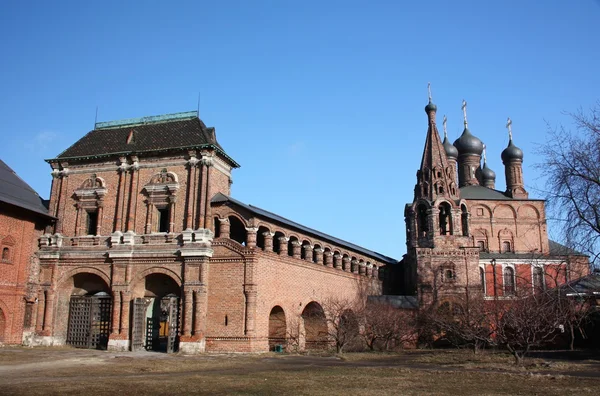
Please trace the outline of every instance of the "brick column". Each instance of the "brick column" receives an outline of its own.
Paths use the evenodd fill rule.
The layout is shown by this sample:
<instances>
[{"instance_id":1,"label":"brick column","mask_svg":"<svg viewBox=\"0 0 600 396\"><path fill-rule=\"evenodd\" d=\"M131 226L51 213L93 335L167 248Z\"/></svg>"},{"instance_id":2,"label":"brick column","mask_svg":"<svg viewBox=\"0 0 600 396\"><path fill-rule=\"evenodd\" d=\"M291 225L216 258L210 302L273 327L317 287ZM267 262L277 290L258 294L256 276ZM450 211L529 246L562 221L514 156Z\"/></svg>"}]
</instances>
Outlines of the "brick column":
<instances>
[{"instance_id":1,"label":"brick column","mask_svg":"<svg viewBox=\"0 0 600 396\"><path fill-rule=\"evenodd\" d=\"M351 262L351 266L350 268L352 273L358 274L359 272L359 268L358 260L356 259L352 259Z\"/></svg>"},{"instance_id":2,"label":"brick column","mask_svg":"<svg viewBox=\"0 0 600 396\"><path fill-rule=\"evenodd\" d=\"M324 252L322 248L317 248L315 249L314 249L316 261L317 264L319 264L323 265L323 252Z\"/></svg>"},{"instance_id":3,"label":"brick column","mask_svg":"<svg viewBox=\"0 0 600 396\"><path fill-rule=\"evenodd\" d=\"M330 251L327 252L323 254L325 255L323 256L324 260L324 265L328 267L333 267L334 257L333 258L334 253Z\"/></svg>"},{"instance_id":4,"label":"brick column","mask_svg":"<svg viewBox=\"0 0 600 396\"><path fill-rule=\"evenodd\" d=\"M264 251L269 252L273 252L273 238L274 234L269 231L266 231L262 233L262 235L264 239Z\"/></svg>"},{"instance_id":5,"label":"brick column","mask_svg":"<svg viewBox=\"0 0 600 396\"><path fill-rule=\"evenodd\" d=\"M337 253L336 253L332 255L333 259L333 264L334 268L341 268L342 264L342 258L341 254Z\"/></svg>"},{"instance_id":6,"label":"brick column","mask_svg":"<svg viewBox=\"0 0 600 396\"><path fill-rule=\"evenodd\" d=\"M282 237L278 237L279 249L279 255L282 256L287 256L288 254L288 238L281 236Z\"/></svg>"},{"instance_id":7,"label":"brick column","mask_svg":"<svg viewBox=\"0 0 600 396\"><path fill-rule=\"evenodd\" d=\"M97 220L96 235L102 235L102 228L103 220L102 222L103 216L103 200L99 200L97 203Z\"/></svg>"},{"instance_id":8,"label":"brick column","mask_svg":"<svg viewBox=\"0 0 600 396\"><path fill-rule=\"evenodd\" d=\"M195 218L194 214L196 198L196 192L197 166L196 166L199 161L196 157L194 151L191 151L188 153L190 157L187 164L188 168L188 179L186 195L186 223L185 225L186 229L194 229L193 219Z\"/></svg>"},{"instance_id":9,"label":"brick column","mask_svg":"<svg viewBox=\"0 0 600 396\"><path fill-rule=\"evenodd\" d=\"M76 210L75 225L74 236L80 236L81 234L81 229L80 231L82 220L81 221L82 213L84 210L81 204L82 203L77 202L75 205Z\"/></svg>"},{"instance_id":10,"label":"brick column","mask_svg":"<svg viewBox=\"0 0 600 396\"><path fill-rule=\"evenodd\" d=\"M170 196L169 197L169 233L174 233L175 231L175 223L174 218L175 220L176 204L176 200L177 196L172 195Z\"/></svg>"},{"instance_id":11,"label":"brick column","mask_svg":"<svg viewBox=\"0 0 600 396\"><path fill-rule=\"evenodd\" d=\"M292 240L293 257L297 259L300 259L301 257L301 244L299 241L295 240L293 242Z\"/></svg>"},{"instance_id":12,"label":"brick column","mask_svg":"<svg viewBox=\"0 0 600 396\"><path fill-rule=\"evenodd\" d=\"M205 166L206 172L206 176L205 193L206 197L205 204L204 215L203 228L212 229L212 212L210 202L212 197L211 178L211 169L213 165L213 160L212 156L204 157L203 159Z\"/></svg>"},{"instance_id":13,"label":"brick column","mask_svg":"<svg viewBox=\"0 0 600 396\"><path fill-rule=\"evenodd\" d=\"M115 222L114 231L123 231L123 221L125 202L126 183L127 167L128 167L125 156L120 158L121 163L118 169L119 175L117 204L115 210Z\"/></svg>"},{"instance_id":14,"label":"brick column","mask_svg":"<svg viewBox=\"0 0 600 396\"><path fill-rule=\"evenodd\" d=\"M60 172L60 184L59 201L57 204L57 211L56 218L57 216L56 227L56 233L64 234L63 225L63 221L66 203L68 199L68 176L69 170L65 167L69 165L66 163L62 164L63 168Z\"/></svg>"},{"instance_id":15,"label":"brick column","mask_svg":"<svg viewBox=\"0 0 600 396\"><path fill-rule=\"evenodd\" d=\"M370 264L369 263L366 267L366 273L367 277L372 277L373 269L372 265Z\"/></svg>"},{"instance_id":16,"label":"brick column","mask_svg":"<svg viewBox=\"0 0 600 396\"><path fill-rule=\"evenodd\" d=\"M193 312L192 314L193 306L193 291L188 287L184 286L185 290L184 292L183 323L183 329L182 336L191 336L192 326L193 316L192 318Z\"/></svg>"},{"instance_id":17,"label":"brick column","mask_svg":"<svg viewBox=\"0 0 600 396\"><path fill-rule=\"evenodd\" d=\"M146 206L146 224L144 232L146 234L150 234L152 231L152 218L153 206L150 202L149 200L145 200Z\"/></svg>"},{"instance_id":18,"label":"brick column","mask_svg":"<svg viewBox=\"0 0 600 396\"><path fill-rule=\"evenodd\" d=\"M133 163L131 166L131 171L132 175L131 180L131 189L130 206L129 210L126 230L135 232L137 212L137 208L138 196L140 194L139 185L139 180L140 176L138 159L136 156L132 156Z\"/></svg>"},{"instance_id":19,"label":"brick column","mask_svg":"<svg viewBox=\"0 0 600 396\"><path fill-rule=\"evenodd\" d=\"M309 262L313 262L313 246L306 244L307 245L302 245L302 249L304 250L304 259Z\"/></svg>"},{"instance_id":20,"label":"brick column","mask_svg":"<svg viewBox=\"0 0 600 396\"><path fill-rule=\"evenodd\" d=\"M361 275L366 275L367 268L365 263L360 263L359 261L358 268L358 273Z\"/></svg>"},{"instance_id":21,"label":"brick column","mask_svg":"<svg viewBox=\"0 0 600 396\"><path fill-rule=\"evenodd\" d=\"M230 238L230 223L228 218L223 218L225 219L219 219L220 224L219 229L219 237L222 238Z\"/></svg>"},{"instance_id":22,"label":"brick column","mask_svg":"<svg viewBox=\"0 0 600 396\"><path fill-rule=\"evenodd\" d=\"M342 269L345 271L349 271L351 270L350 265L350 258L346 256L344 257L342 257Z\"/></svg>"},{"instance_id":23,"label":"brick column","mask_svg":"<svg viewBox=\"0 0 600 396\"><path fill-rule=\"evenodd\" d=\"M112 290L112 315L111 334L114 335L119 334L120 323L121 303L120 292Z\"/></svg>"},{"instance_id":24,"label":"brick column","mask_svg":"<svg viewBox=\"0 0 600 396\"><path fill-rule=\"evenodd\" d=\"M207 297L206 286L201 286L198 290L194 292L194 313L193 332L195 336L200 336L205 332L206 324L206 311Z\"/></svg>"},{"instance_id":25,"label":"brick column","mask_svg":"<svg viewBox=\"0 0 600 396\"><path fill-rule=\"evenodd\" d=\"M47 334L45 335L49 335L52 329L53 323L53 316L54 302L55 294L53 290L49 289L46 292L46 297L44 317L44 322L43 331Z\"/></svg>"},{"instance_id":26,"label":"brick column","mask_svg":"<svg viewBox=\"0 0 600 396\"><path fill-rule=\"evenodd\" d=\"M246 298L245 327L245 335L249 336L253 336L255 332L256 301L257 299L256 285L246 284L248 285L244 285L244 293Z\"/></svg>"},{"instance_id":27,"label":"brick column","mask_svg":"<svg viewBox=\"0 0 600 396\"><path fill-rule=\"evenodd\" d=\"M43 290L38 291L38 299L37 303L38 305L37 309L36 328L36 333L41 333L43 329L44 316L45 310L45 294Z\"/></svg>"},{"instance_id":28,"label":"brick column","mask_svg":"<svg viewBox=\"0 0 600 396\"><path fill-rule=\"evenodd\" d=\"M121 305L121 323L120 334L126 337L126 339L129 339L129 316L131 301L131 293L127 291L122 292Z\"/></svg>"},{"instance_id":29,"label":"brick column","mask_svg":"<svg viewBox=\"0 0 600 396\"><path fill-rule=\"evenodd\" d=\"M254 248L256 247L257 239L257 234L258 228L256 227L250 227L246 228L247 233L246 236L246 247L250 248Z\"/></svg>"}]
</instances>

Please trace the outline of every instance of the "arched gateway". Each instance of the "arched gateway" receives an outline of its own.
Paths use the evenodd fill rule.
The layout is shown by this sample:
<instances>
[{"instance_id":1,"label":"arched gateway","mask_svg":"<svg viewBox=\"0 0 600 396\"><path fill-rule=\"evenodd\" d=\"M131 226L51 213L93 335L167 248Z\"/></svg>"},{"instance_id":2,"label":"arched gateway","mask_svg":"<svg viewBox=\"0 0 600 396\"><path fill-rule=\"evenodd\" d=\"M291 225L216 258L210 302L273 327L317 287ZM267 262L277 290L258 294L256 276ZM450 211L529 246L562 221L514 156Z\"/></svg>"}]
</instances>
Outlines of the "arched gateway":
<instances>
[{"instance_id":1,"label":"arched gateway","mask_svg":"<svg viewBox=\"0 0 600 396\"><path fill-rule=\"evenodd\" d=\"M143 349L170 353L177 351L179 340L178 334L179 330L179 309L181 290L177 282L168 275L161 273L153 273L148 275L134 287L134 298L132 304L131 349L135 351Z\"/></svg>"},{"instance_id":2,"label":"arched gateway","mask_svg":"<svg viewBox=\"0 0 600 396\"><path fill-rule=\"evenodd\" d=\"M107 347L111 323L112 300L109 293L109 288L105 281L96 274L88 273L78 273L71 277L63 286L66 293L70 294L68 309L69 313L66 335L66 343L77 348L106 349Z\"/></svg>"}]
</instances>

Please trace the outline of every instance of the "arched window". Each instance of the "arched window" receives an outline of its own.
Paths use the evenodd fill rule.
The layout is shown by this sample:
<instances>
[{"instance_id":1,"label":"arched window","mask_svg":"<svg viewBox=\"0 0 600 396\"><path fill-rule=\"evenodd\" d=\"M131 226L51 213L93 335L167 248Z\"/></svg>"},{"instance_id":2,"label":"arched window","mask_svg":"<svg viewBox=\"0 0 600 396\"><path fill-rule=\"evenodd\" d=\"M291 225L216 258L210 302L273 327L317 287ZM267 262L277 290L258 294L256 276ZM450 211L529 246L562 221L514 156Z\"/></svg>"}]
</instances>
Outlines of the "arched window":
<instances>
[{"instance_id":1,"label":"arched window","mask_svg":"<svg viewBox=\"0 0 600 396\"><path fill-rule=\"evenodd\" d=\"M544 269L541 267L534 267L533 270L533 274L532 278L533 282L534 292L539 292L543 291L545 287L544 276Z\"/></svg>"},{"instance_id":2,"label":"arched window","mask_svg":"<svg viewBox=\"0 0 600 396\"><path fill-rule=\"evenodd\" d=\"M481 240L480 240L476 242L480 252L485 252L486 250L485 241Z\"/></svg>"},{"instance_id":3,"label":"arched window","mask_svg":"<svg viewBox=\"0 0 600 396\"><path fill-rule=\"evenodd\" d=\"M503 272L504 290L505 295L514 295L515 291L515 276L514 269L510 267L506 267Z\"/></svg>"},{"instance_id":4,"label":"arched window","mask_svg":"<svg viewBox=\"0 0 600 396\"><path fill-rule=\"evenodd\" d=\"M486 293L486 286L485 271L483 267L480 267L479 270L480 280L482 292L483 292L485 296Z\"/></svg>"},{"instance_id":5,"label":"arched window","mask_svg":"<svg viewBox=\"0 0 600 396\"><path fill-rule=\"evenodd\" d=\"M511 245L510 241L503 241L502 244L502 251L503 253L507 253L512 252Z\"/></svg>"},{"instance_id":6,"label":"arched window","mask_svg":"<svg viewBox=\"0 0 600 396\"><path fill-rule=\"evenodd\" d=\"M419 238L426 237L428 232L428 228L427 209L425 205L419 205L417 209L417 216L418 236Z\"/></svg>"},{"instance_id":7,"label":"arched window","mask_svg":"<svg viewBox=\"0 0 600 396\"><path fill-rule=\"evenodd\" d=\"M451 208L448 203L445 202L439 205L439 219L440 235L452 235L452 223Z\"/></svg>"},{"instance_id":8,"label":"arched window","mask_svg":"<svg viewBox=\"0 0 600 396\"><path fill-rule=\"evenodd\" d=\"M4 247L2 251L2 260L5 261L10 261L10 251L8 247Z\"/></svg>"}]
</instances>

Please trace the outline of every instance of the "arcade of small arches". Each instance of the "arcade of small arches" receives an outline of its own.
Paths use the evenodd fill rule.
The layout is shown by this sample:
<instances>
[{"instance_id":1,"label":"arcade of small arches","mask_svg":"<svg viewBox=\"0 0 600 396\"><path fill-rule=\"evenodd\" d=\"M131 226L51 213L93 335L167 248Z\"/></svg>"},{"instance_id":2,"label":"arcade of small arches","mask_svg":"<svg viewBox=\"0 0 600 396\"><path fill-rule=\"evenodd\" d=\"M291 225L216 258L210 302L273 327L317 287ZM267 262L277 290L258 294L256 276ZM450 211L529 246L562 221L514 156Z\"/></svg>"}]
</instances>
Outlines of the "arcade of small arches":
<instances>
[{"instance_id":1,"label":"arcade of small arches","mask_svg":"<svg viewBox=\"0 0 600 396\"><path fill-rule=\"evenodd\" d=\"M434 231L435 235L456 235L469 236L469 213L466 205L461 202L459 210L455 210L449 201L441 200L432 205L426 201L419 201L416 207L416 222L417 234L419 238L428 238L430 231ZM460 212L460 222L457 221L457 212Z\"/></svg>"},{"instance_id":2,"label":"arcade of small arches","mask_svg":"<svg viewBox=\"0 0 600 396\"><path fill-rule=\"evenodd\" d=\"M375 263L369 260L338 248L333 248L321 242L312 242L307 238L301 238L288 232L288 237L283 230L274 230L271 225L246 226L245 222L235 215L230 215L226 217L214 217L215 233L215 238L228 238L248 247L256 247L265 252L272 252L282 256L286 256L360 275L380 279L384 271L383 264Z\"/></svg>"}]
</instances>

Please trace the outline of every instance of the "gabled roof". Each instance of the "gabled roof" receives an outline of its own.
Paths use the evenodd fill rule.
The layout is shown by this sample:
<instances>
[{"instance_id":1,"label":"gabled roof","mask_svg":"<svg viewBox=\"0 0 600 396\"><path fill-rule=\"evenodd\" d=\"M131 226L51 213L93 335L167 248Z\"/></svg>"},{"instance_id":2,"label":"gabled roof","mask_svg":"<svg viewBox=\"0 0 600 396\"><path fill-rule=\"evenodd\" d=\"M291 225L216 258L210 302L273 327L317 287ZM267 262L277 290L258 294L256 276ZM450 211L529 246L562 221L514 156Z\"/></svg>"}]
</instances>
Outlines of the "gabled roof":
<instances>
[{"instance_id":1,"label":"gabled roof","mask_svg":"<svg viewBox=\"0 0 600 396\"><path fill-rule=\"evenodd\" d=\"M156 151L167 151L172 149L213 148L222 154L235 168L240 166L227 155L217 141L214 128L207 127L197 116L197 112L187 112L117 121L97 123L95 128L64 151L55 159L79 159L103 157L115 155L146 153Z\"/></svg>"},{"instance_id":2,"label":"gabled roof","mask_svg":"<svg viewBox=\"0 0 600 396\"><path fill-rule=\"evenodd\" d=\"M222 193L218 193L211 199L211 203L229 203L245 209L256 216L278 223L291 228L299 230L309 235L312 235L325 240L364 254L382 261L389 264L397 264L398 261L392 258L367 249L321 232L292 221L273 213L252 205L247 205Z\"/></svg>"},{"instance_id":3,"label":"gabled roof","mask_svg":"<svg viewBox=\"0 0 600 396\"><path fill-rule=\"evenodd\" d=\"M43 201L38 194L11 169L4 161L0 160L0 201L11 205L19 207L48 218L53 218L49 214L46 206L44 206Z\"/></svg>"}]
</instances>

